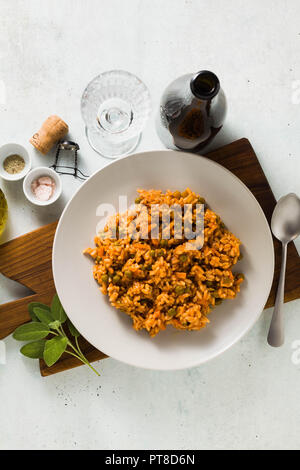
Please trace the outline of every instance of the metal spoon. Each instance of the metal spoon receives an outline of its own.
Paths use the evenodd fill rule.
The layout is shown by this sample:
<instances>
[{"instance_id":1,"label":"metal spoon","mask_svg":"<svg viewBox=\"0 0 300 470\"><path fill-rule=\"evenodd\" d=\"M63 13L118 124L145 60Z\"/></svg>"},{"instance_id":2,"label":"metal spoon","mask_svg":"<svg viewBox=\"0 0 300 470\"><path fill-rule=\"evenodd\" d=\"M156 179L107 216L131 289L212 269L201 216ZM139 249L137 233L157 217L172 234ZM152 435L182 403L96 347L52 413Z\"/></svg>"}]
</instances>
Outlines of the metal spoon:
<instances>
[{"instance_id":1,"label":"metal spoon","mask_svg":"<svg viewBox=\"0 0 300 470\"><path fill-rule=\"evenodd\" d=\"M277 347L281 346L284 342L283 306L284 302L284 291L287 253L287 246L289 242L296 239L300 234L300 199L296 194L290 193L279 200L275 208L272 216L271 225L272 232L278 240L282 242L282 262L279 282L274 310L268 336L268 342L270 346Z\"/></svg>"}]
</instances>

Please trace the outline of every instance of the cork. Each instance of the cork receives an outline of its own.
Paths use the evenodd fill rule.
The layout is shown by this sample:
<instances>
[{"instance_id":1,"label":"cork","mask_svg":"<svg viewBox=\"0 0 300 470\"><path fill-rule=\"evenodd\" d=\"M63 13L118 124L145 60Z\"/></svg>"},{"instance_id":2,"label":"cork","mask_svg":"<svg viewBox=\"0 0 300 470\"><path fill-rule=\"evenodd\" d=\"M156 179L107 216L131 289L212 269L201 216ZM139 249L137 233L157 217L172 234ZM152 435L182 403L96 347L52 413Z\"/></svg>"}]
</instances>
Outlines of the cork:
<instances>
[{"instance_id":1,"label":"cork","mask_svg":"<svg viewBox=\"0 0 300 470\"><path fill-rule=\"evenodd\" d=\"M43 124L39 131L34 134L29 141L33 146L43 154L46 155L53 146L56 143L66 135L68 131L68 126L59 116L55 115L50 115Z\"/></svg>"}]
</instances>

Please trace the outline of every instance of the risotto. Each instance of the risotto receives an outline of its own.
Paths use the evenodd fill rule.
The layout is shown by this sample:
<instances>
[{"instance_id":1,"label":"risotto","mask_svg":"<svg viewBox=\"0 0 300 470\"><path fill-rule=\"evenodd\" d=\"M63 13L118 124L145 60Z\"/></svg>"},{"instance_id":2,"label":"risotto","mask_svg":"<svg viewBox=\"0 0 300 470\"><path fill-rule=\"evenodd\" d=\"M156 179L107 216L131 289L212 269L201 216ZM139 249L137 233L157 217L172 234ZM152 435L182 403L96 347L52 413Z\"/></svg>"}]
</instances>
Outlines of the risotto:
<instances>
[{"instance_id":1,"label":"risotto","mask_svg":"<svg viewBox=\"0 0 300 470\"><path fill-rule=\"evenodd\" d=\"M145 329L152 337L169 325L181 330L199 330L205 327L209 321L208 315L212 309L226 299L233 299L240 290L240 286L244 278L242 274L233 273L232 269L240 258L240 240L224 226L219 216L208 207L204 199L188 188L184 191L164 192L157 190L138 190L139 195L135 202L137 206L123 214L119 214L109 219L103 231L95 239L95 248L87 248L84 252L92 257L95 263L93 274L103 294L107 295L111 304L130 316L135 330ZM175 233L174 217L170 216L168 240L164 235L164 227L159 224L157 237L153 239L153 217L153 204L165 208L175 205L183 207L188 204L191 210L183 217L188 217L194 228L199 206L204 203L204 232L192 242L185 238L186 232L179 240ZM139 208L148 208L146 212Z\"/></svg>"}]
</instances>

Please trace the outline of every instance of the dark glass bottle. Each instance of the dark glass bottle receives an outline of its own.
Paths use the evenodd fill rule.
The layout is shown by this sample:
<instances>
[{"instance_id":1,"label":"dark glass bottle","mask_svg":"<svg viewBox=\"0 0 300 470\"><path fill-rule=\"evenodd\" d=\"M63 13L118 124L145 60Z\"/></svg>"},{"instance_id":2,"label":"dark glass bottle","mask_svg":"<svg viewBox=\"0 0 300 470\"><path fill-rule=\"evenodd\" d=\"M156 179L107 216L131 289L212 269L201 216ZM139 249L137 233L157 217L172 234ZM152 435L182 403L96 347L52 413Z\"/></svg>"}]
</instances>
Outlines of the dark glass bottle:
<instances>
[{"instance_id":1,"label":"dark glass bottle","mask_svg":"<svg viewBox=\"0 0 300 470\"><path fill-rule=\"evenodd\" d=\"M157 131L160 138L166 147L173 149L177 149L196 152L202 150L214 137L222 128L226 113L226 99L218 78L214 73L205 70L194 74L187 74L178 78L167 87L162 97L160 105L160 111L157 122Z\"/></svg>"}]
</instances>

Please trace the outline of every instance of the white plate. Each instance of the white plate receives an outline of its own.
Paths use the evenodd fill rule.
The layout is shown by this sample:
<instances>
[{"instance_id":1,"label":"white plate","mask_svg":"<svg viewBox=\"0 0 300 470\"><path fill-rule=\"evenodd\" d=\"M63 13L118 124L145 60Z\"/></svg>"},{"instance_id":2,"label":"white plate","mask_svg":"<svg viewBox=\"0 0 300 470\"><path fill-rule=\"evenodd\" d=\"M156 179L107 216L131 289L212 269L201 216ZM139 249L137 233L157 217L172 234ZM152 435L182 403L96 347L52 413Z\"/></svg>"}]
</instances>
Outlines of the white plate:
<instances>
[{"instance_id":1,"label":"white plate","mask_svg":"<svg viewBox=\"0 0 300 470\"><path fill-rule=\"evenodd\" d=\"M128 156L115 161L96 173L83 184L66 207L60 220L55 237L53 253L53 270L56 289L63 305L71 320L85 338L97 348L113 358L138 367L162 370L180 369L198 365L216 357L238 341L258 319L266 303L273 279L274 265L273 243L269 227L262 210L253 195L241 181L230 172L207 158L181 152L165 151L152 151ZM233 300L227 300L209 314L210 324L200 332L185 332L169 327L154 338L150 338L146 332L136 332L132 327L130 318L125 314L111 307L107 299L100 291L92 275L93 262L81 253L87 246L94 246L95 227L100 218L95 215L99 203L110 203L118 207L118 195L127 195L130 203L134 202L137 188L183 190L188 186L205 198L212 209L219 214L230 230L241 239L244 258L237 264L237 271L245 273L246 281L242 284L240 294Z\"/></svg>"}]
</instances>

